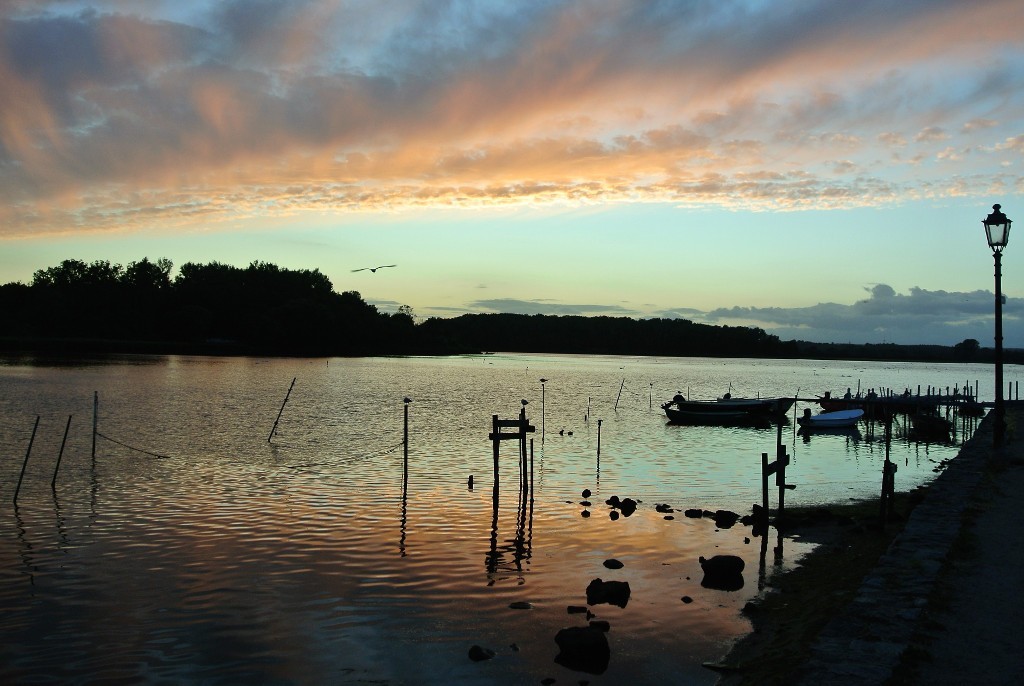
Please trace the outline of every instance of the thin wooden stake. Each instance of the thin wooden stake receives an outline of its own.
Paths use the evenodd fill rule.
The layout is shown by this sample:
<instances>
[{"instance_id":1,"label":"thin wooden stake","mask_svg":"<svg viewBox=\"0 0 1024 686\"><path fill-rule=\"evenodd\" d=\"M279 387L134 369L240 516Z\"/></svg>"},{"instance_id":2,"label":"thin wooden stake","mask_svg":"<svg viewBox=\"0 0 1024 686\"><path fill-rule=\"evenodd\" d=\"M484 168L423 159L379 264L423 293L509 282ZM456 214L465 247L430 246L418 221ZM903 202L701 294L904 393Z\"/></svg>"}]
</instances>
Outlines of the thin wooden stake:
<instances>
[{"instance_id":1,"label":"thin wooden stake","mask_svg":"<svg viewBox=\"0 0 1024 686\"><path fill-rule=\"evenodd\" d=\"M40 420L40 416L37 416L26 454L21 471L16 489L14 495L13 501L16 506L18 496L25 472L38 426Z\"/></svg>"},{"instance_id":2,"label":"thin wooden stake","mask_svg":"<svg viewBox=\"0 0 1024 686\"><path fill-rule=\"evenodd\" d=\"M70 425L73 415L69 415L66 426L60 449L56 463L53 476L51 483L51 488L55 490L56 479L69 432Z\"/></svg>"},{"instance_id":3,"label":"thin wooden stake","mask_svg":"<svg viewBox=\"0 0 1024 686\"><path fill-rule=\"evenodd\" d=\"M268 437L267 442L269 443L273 437L286 404L296 381L296 378L293 379L281 407L278 415L274 423L271 431Z\"/></svg>"},{"instance_id":4,"label":"thin wooden stake","mask_svg":"<svg viewBox=\"0 0 1024 686\"><path fill-rule=\"evenodd\" d=\"M96 440L98 428L98 391L94 391L94 407L93 420L92 443L92 449L91 456L93 461L95 461L96 453Z\"/></svg>"},{"instance_id":5,"label":"thin wooden stake","mask_svg":"<svg viewBox=\"0 0 1024 686\"><path fill-rule=\"evenodd\" d=\"M533 500L534 476L534 441L531 437L530 442L529 483L530 499L531 503Z\"/></svg>"},{"instance_id":6,"label":"thin wooden stake","mask_svg":"<svg viewBox=\"0 0 1024 686\"><path fill-rule=\"evenodd\" d=\"M408 483L408 466L409 444L409 432L408 428L409 414L409 408L410 398L406 397L404 401L403 444L403 451L404 455L403 464L403 498L406 491Z\"/></svg>"},{"instance_id":7,"label":"thin wooden stake","mask_svg":"<svg viewBox=\"0 0 1024 686\"><path fill-rule=\"evenodd\" d=\"M617 408L621 394L622 391L624 387L624 382L625 380L623 379L617 396L615 405L614 410L617 410Z\"/></svg>"}]
</instances>

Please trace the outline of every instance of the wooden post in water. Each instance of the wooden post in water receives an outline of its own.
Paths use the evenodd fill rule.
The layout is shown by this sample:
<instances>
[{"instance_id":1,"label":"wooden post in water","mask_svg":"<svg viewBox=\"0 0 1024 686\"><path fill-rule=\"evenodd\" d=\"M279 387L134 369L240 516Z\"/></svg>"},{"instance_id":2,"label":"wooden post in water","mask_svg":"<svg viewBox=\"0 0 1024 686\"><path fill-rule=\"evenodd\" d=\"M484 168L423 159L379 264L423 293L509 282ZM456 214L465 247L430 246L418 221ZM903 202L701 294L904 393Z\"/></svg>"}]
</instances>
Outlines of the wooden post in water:
<instances>
[{"instance_id":1,"label":"wooden post in water","mask_svg":"<svg viewBox=\"0 0 1024 686\"><path fill-rule=\"evenodd\" d=\"M25 472L36 433L41 416L37 416L23 464L13 499L14 504L16 505L18 496Z\"/></svg>"},{"instance_id":2,"label":"wooden post in water","mask_svg":"<svg viewBox=\"0 0 1024 686\"><path fill-rule=\"evenodd\" d=\"M598 418L597 447L597 456L598 460L600 459L601 445L601 430L602 420Z\"/></svg>"},{"instance_id":3,"label":"wooden post in water","mask_svg":"<svg viewBox=\"0 0 1024 686\"><path fill-rule=\"evenodd\" d=\"M499 444L500 440L498 437L500 432L498 414L492 415L492 429L491 438L493 442L493 479L496 490L497 488L499 473Z\"/></svg>"},{"instance_id":4,"label":"wooden post in water","mask_svg":"<svg viewBox=\"0 0 1024 686\"><path fill-rule=\"evenodd\" d=\"M292 380L285 398L279 411L279 413L268 436L267 442L269 443L273 437L286 404L296 381L297 377Z\"/></svg>"},{"instance_id":5,"label":"wooden post in water","mask_svg":"<svg viewBox=\"0 0 1024 686\"><path fill-rule=\"evenodd\" d=\"M621 393L624 387L624 382L625 380L623 378L616 400L614 410L617 410L618 403L621 396Z\"/></svg>"},{"instance_id":6,"label":"wooden post in water","mask_svg":"<svg viewBox=\"0 0 1024 686\"><path fill-rule=\"evenodd\" d=\"M884 528L892 511L892 503L894 496L894 481L897 464L890 461L890 455L892 420L892 415L887 413L885 417L885 459L883 465L882 483L880 505L880 514L881 524Z\"/></svg>"},{"instance_id":7,"label":"wooden post in water","mask_svg":"<svg viewBox=\"0 0 1024 686\"><path fill-rule=\"evenodd\" d=\"M526 434L534 430L530 425L526 415L524 406L521 410L519 421L520 452L521 456L520 466L521 474L521 486L524 493L530 485L529 476L529 466L530 452L533 446L533 439L529 439L529 447Z\"/></svg>"},{"instance_id":8,"label":"wooden post in water","mask_svg":"<svg viewBox=\"0 0 1024 686\"><path fill-rule=\"evenodd\" d=\"M545 384L547 380L546 378L541 378L540 381L542 385L542 446L545 441L545 435L546 431L545 426Z\"/></svg>"},{"instance_id":9,"label":"wooden post in water","mask_svg":"<svg viewBox=\"0 0 1024 686\"><path fill-rule=\"evenodd\" d=\"M779 517L781 520L784 516L785 490L795 488L795 485L786 483L785 469L791 460L786 452L785 446L780 444L778 447L778 453L777 462L780 466L776 474L776 481L779 488Z\"/></svg>"},{"instance_id":10,"label":"wooden post in water","mask_svg":"<svg viewBox=\"0 0 1024 686\"><path fill-rule=\"evenodd\" d=\"M492 430L488 437L493 443L493 466L495 493L497 493L499 470L498 466L500 441L517 439L519 443L520 482L521 490L525 489L527 461L526 445L527 439L525 434L535 432L535 427L530 425L526 417L525 408L526 401L523 401L524 406L520 413L519 418L512 420L499 420L498 415L492 415ZM499 430L503 427L516 428L516 433L504 434Z\"/></svg>"},{"instance_id":11,"label":"wooden post in water","mask_svg":"<svg viewBox=\"0 0 1024 686\"><path fill-rule=\"evenodd\" d=\"M59 452L54 471L51 483L51 488L55 490L56 479L64 450L69 431L72 415L69 415L66 427Z\"/></svg>"},{"instance_id":12,"label":"wooden post in water","mask_svg":"<svg viewBox=\"0 0 1024 686\"><path fill-rule=\"evenodd\" d=\"M763 451L761 460L762 468L762 498L763 530L765 537L767 534L767 526L769 518L769 476L771 472L769 470L768 453Z\"/></svg>"},{"instance_id":13,"label":"wooden post in water","mask_svg":"<svg viewBox=\"0 0 1024 686\"><path fill-rule=\"evenodd\" d=\"M786 453L785 446L780 444L777 448L777 460L769 465L767 461L767 453L762 453L762 499L766 522L768 514L768 476L774 473L779 490L778 520L784 519L785 490L795 489L795 485L787 484L785 478L785 469L791 459Z\"/></svg>"},{"instance_id":14,"label":"wooden post in water","mask_svg":"<svg viewBox=\"0 0 1024 686\"><path fill-rule=\"evenodd\" d=\"M408 475L409 434L408 426L409 412L409 404L411 400L408 396L403 399L404 407L403 438L403 450L404 454L403 467L403 488L407 487Z\"/></svg>"},{"instance_id":15,"label":"wooden post in water","mask_svg":"<svg viewBox=\"0 0 1024 686\"><path fill-rule=\"evenodd\" d=\"M530 440L530 450L529 473L529 485L531 503L533 499L534 479L534 442L532 438Z\"/></svg>"},{"instance_id":16,"label":"wooden post in water","mask_svg":"<svg viewBox=\"0 0 1024 686\"><path fill-rule=\"evenodd\" d=\"M94 391L94 403L92 441L92 449L91 456L93 460L95 460L96 454L96 441L98 426L98 391Z\"/></svg>"}]
</instances>

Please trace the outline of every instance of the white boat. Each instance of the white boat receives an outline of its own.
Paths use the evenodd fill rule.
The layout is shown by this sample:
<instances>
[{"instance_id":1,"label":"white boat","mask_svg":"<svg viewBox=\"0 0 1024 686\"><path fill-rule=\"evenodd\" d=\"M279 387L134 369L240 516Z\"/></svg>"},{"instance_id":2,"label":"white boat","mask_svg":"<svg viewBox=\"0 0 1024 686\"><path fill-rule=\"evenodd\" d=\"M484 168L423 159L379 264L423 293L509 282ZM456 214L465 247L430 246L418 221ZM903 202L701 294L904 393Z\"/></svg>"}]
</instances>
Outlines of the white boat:
<instances>
[{"instance_id":1,"label":"white boat","mask_svg":"<svg viewBox=\"0 0 1024 686\"><path fill-rule=\"evenodd\" d=\"M855 426L858 421L864 416L864 409L854 409L833 411L820 413L812 416L810 408L805 408L803 416L797 419L798 424L806 428L838 428Z\"/></svg>"}]
</instances>

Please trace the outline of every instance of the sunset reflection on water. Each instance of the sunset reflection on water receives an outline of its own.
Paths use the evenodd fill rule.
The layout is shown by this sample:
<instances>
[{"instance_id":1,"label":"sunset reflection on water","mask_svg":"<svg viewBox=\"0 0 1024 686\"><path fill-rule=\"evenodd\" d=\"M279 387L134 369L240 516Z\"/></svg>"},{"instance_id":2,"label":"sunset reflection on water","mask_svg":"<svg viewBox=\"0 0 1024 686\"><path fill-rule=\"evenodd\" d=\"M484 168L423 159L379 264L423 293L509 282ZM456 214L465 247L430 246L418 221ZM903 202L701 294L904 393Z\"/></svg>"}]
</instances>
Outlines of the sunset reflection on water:
<instances>
[{"instance_id":1,"label":"sunset reflection on water","mask_svg":"<svg viewBox=\"0 0 1024 686\"><path fill-rule=\"evenodd\" d=\"M4 681L113 679L216 683L535 683L544 678L711 684L716 676L699 665L718 658L749 627L739 610L758 590L759 576L776 570L774 529L762 571L760 542L747 527L717 528L711 519L684 517L685 508L747 512L760 498L760 452L775 452L776 430L668 426L657 404L682 385L723 388L729 372L721 361L495 356L435 359L280 360L183 358L117 358L101 364L53 365L12 362L0 367L0 443L9 455L25 452L35 414L42 418L16 509L9 503L22 461L7 459L1 471L0 600L6 608L0 674ZM817 437L804 444L787 425L783 439L792 456L790 503L875 496L884 449L876 443ZM611 661L604 676L584 675L554 664L558 629L586 624L566 608L586 605L586 587L595 578L629 581L631 593L627 606L591 605L594 618L610 622ZM533 491L521 492L515 441L502 444L497 500L492 475L491 416L514 417L525 398L533 425ZM795 363L735 362L732 369L761 394L784 394L823 380ZM937 461L955 455L955 446L894 443L900 490L928 480ZM732 553L745 559L744 587L735 593L702 588L698 557ZM906 365L878 370L895 383L944 371L943 383L975 371ZM67 415L75 415L55 493L49 485ZM614 520L605 501L614 495L641 501L635 514ZM100 439L95 462L91 457L92 393L99 393L99 431L121 443ZM402 447L403 397L411 397L408 473ZM785 541L778 569L791 565L809 546ZM496 651L495 659L475 664L466 657L474 643ZM266 440L292 378L297 379L272 442ZM877 373L837 365L832 389L848 383L851 374ZM597 454L597 418L602 419L600 459ZM622 570L603 566L610 557L623 562ZM548 378L542 409L538 380Z\"/></svg>"}]
</instances>

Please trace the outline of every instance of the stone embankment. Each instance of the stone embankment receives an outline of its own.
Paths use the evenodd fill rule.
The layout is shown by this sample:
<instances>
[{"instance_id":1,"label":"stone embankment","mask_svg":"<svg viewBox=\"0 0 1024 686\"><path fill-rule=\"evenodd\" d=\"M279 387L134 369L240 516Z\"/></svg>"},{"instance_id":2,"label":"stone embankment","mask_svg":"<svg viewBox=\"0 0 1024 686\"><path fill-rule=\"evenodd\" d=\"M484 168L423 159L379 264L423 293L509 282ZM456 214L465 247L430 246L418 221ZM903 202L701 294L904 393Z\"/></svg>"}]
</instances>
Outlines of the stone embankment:
<instances>
[{"instance_id":1,"label":"stone embankment","mask_svg":"<svg viewBox=\"0 0 1024 686\"><path fill-rule=\"evenodd\" d=\"M807 686L900 683L920 684L967 683L1008 684L1024 681L1024 658L1012 641L1024 616L1024 560L1020 500L1024 492L1024 437L1016 427L1024 427L1024 404L1007 403L1008 438L1001 448L993 448L993 418L991 413L960 452L934 482L924 500L913 511L905 527L862 584L854 601L819 633L810 658L796 676L796 682Z\"/></svg>"}]
</instances>

